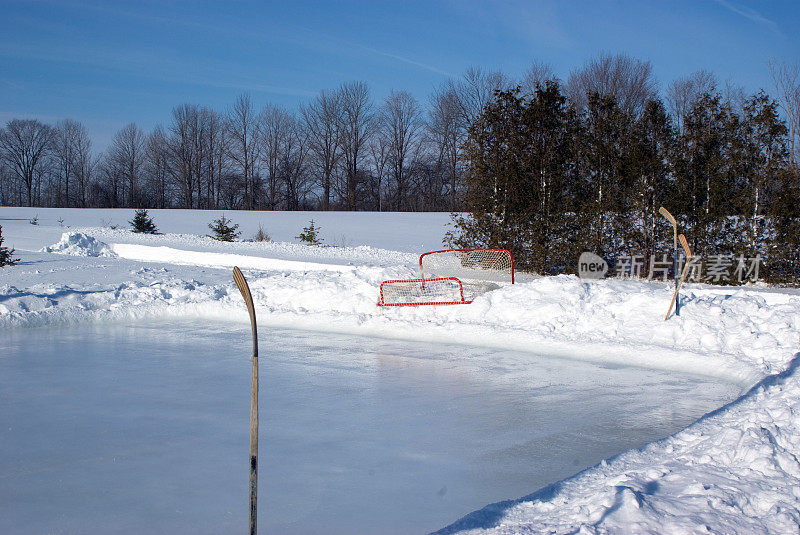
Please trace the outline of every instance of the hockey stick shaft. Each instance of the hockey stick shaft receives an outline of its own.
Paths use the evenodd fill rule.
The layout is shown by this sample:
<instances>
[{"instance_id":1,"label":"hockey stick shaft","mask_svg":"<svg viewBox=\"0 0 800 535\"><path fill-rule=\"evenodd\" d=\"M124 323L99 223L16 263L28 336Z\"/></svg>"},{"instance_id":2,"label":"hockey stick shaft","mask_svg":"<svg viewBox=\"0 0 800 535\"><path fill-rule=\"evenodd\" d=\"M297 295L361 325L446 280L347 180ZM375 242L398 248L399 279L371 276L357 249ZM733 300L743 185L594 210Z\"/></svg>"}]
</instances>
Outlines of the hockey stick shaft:
<instances>
[{"instance_id":1,"label":"hockey stick shaft","mask_svg":"<svg viewBox=\"0 0 800 535\"><path fill-rule=\"evenodd\" d=\"M669 319L673 307L677 302L679 294L680 288L688 271L690 261L692 254L685 236L681 233L679 239L686 255L686 261L679 282L678 282L674 293L666 316L665 317L665 321Z\"/></svg>"},{"instance_id":2,"label":"hockey stick shaft","mask_svg":"<svg viewBox=\"0 0 800 535\"><path fill-rule=\"evenodd\" d=\"M677 222L674 216L663 206L659 208L659 213L665 217L669 221L673 228L674 251L673 264L673 270L676 287L676 292L678 288L678 270L677 266L678 258L678 243ZM679 315L679 305L679 301L675 301L678 303L676 307L676 315Z\"/></svg>"},{"instance_id":3,"label":"hockey stick shaft","mask_svg":"<svg viewBox=\"0 0 800 535\"><path fill-rule=\"evenodd\" d=\"M255 535L257 531L257 486L258 454L258 397L259 389L258 366L258 348L256 316L252 296L247 282L239 268L234 266L233 278L244 299L250 317L253 342L253 350L252 359L253 363L251 389L250 432L250 466L249 489L249 503L250 509L249 514L250 534Z\"/></svg>"}]
</instances>

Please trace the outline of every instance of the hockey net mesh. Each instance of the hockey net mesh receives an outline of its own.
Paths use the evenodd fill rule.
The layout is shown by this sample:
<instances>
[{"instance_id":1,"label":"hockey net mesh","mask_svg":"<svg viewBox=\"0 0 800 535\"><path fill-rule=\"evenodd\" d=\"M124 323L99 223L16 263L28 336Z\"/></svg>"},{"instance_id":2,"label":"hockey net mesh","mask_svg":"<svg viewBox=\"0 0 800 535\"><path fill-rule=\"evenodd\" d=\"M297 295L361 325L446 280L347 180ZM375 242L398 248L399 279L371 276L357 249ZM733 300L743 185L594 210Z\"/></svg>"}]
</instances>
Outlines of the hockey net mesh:
<instances>
[{"instance_id":1,"label":"hockey net mesh","mask_svg":"<svg viewBox=\"0 0 800 535\"><path fill-rule=\"evenodd\" d=\"M420 256L420 277L424 279L436 277L456 277L463 280L470 280L514 283L514 271L513 256L508 250L500 249L451 249L425 253Z\"/></svg>"},{"instance_id":2,"label":"hockey net mesh","mask_svg":"<svg viewBox=\"0 0 800 535\"><path fill-rule=\"evenodd\" d=\"M469 304L472 300L465 300L464 291L461 281L454 277L445 277L442 278L399 280L385 281L381 284L379 306L433 305L448 304Z\"/></svg>"}]
</instances>

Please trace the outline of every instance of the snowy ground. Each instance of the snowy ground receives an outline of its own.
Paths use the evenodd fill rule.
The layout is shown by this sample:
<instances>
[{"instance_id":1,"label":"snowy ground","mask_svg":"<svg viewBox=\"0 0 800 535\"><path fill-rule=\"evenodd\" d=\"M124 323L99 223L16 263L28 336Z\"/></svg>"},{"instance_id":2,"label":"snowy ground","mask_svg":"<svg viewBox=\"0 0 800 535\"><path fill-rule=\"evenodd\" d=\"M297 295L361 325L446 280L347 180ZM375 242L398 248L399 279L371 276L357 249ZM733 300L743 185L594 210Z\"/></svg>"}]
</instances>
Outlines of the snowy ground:
<instances>
[{"instance_id":1,"label":"snowy ground","mask_svg":"<svg viewBox=\"0 0 800 535\"><path fill-rule=\"evenodd\" d=\"M0 269L0 329L167 317L248 320L230 276L230 265L241 265L251 282L261 324L272 327L299 327L310 330L439 343L454 343L579 358L607 365L621 364L711 376L740 385L742 396L675 434L639 449L625 451L581 472L518 499L486 506L443 529L441 533L610 532L795 532L800 521L800 388L798 381L800 297L796 291L767 288L714 288L690 285L681 317L662 321L672 291L663 284L626 281L583 282L572 276L532 279L488 293L467 306L382 309L375 306L380 280L413 276L418 252L438 248L449 217L445 214L227 213L250 238L260 223L276 242L221 244L202 237L216 212L152 211L163 235L137 236L123 230L133 211L20 209L0 207L0 221L7 246L16 247L21 265ZM330 247L312 248L290 243L312 217ZM525 358L504 362L505 369L529 366ZM39 226L27 221L38 214ZM63 232L77 233L62 240Z\"/></svg>"}]
</instances>

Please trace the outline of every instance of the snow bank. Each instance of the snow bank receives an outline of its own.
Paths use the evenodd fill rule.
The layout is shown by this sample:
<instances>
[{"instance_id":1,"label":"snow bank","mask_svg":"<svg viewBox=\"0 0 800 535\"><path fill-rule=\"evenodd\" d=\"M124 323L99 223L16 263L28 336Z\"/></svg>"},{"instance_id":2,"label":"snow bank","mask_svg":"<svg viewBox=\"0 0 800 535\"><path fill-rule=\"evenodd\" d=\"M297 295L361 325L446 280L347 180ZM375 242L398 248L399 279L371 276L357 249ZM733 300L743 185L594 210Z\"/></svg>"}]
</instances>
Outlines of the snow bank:
<instances>
[{"instance_id":1,"label":"snow bank","mask_svg":"<svg viewBox=\"0 0 800 535\"><path fill-rule=\"evenodd\" d=\"M59 242L41 249L44 252L64 254L73 256L96 257L115 257L116 255L108 245L96 239L92 236L79 232L67 232L62 234L61 238Z\"/></svg>"}]
</instances>

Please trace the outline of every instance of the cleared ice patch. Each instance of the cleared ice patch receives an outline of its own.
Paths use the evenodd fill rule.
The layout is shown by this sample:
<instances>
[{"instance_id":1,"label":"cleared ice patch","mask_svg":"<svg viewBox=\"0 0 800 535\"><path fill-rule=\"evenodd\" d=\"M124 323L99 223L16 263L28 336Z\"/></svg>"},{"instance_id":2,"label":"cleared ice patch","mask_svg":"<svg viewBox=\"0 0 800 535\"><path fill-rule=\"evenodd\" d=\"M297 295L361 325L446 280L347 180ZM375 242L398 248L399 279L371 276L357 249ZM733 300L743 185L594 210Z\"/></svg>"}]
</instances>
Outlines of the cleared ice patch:
<instances>
[{"instance_id":1,"label":"cleared ice patch","mask_svg":"<svg viewBox=\"0 0 800 535\"><path fill-rule=\"evenodd\" d=\"M44 252L86 257L117 257L108 244L104 243L89 235L79 232L67 232L62 234L60 241L50 246L45 247L40 251Z\"/></svg>"}]
</instances>

